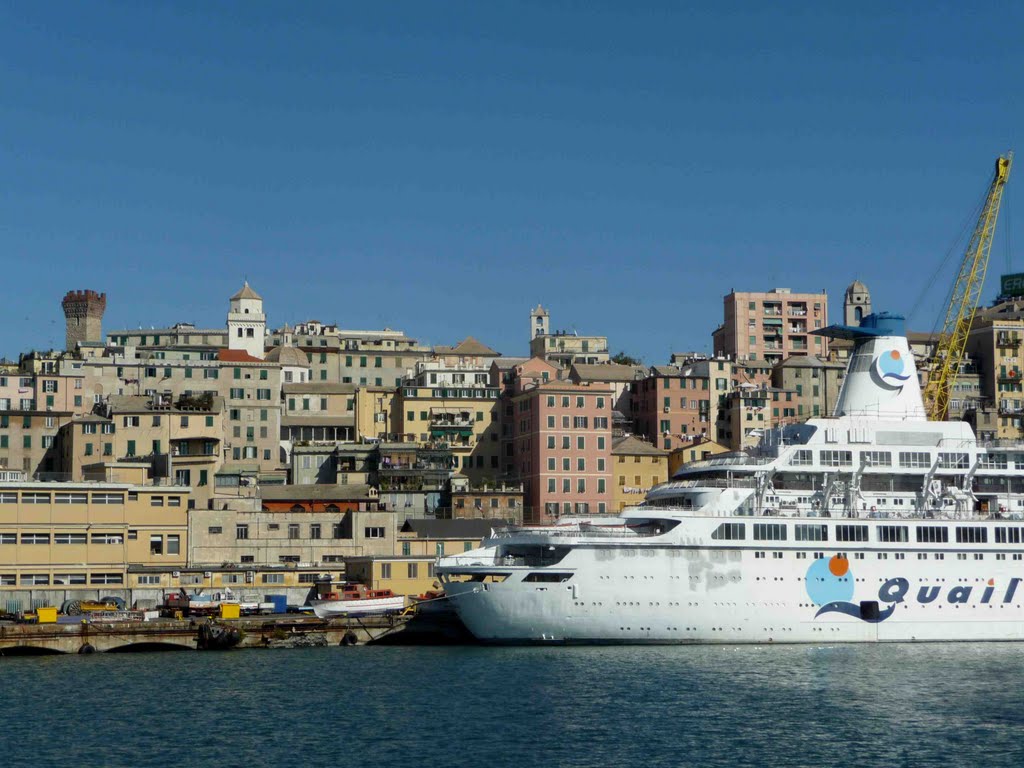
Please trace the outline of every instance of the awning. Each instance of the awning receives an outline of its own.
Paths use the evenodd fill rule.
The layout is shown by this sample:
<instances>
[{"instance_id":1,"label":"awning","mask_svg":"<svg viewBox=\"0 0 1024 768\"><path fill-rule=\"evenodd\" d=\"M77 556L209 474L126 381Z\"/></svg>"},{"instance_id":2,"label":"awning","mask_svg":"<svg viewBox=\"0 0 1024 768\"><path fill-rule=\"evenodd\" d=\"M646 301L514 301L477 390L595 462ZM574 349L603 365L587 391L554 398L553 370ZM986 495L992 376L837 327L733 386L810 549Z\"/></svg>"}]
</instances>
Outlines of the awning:
<instances>
[{"instance_id":1,"label":"awning","mask_svg":"<svg viewBox=\"0 0 1024 768\"><path fill-rule=\"evenodd\" d=\"M254 464L226 463L216 473L216 475L257 475L259 471L259 464Z\"/></svg>"},{"instance_id":2,"label":"awning","mask_svg":"<svg viewBox=\"0 0 1024 768\"><path fill-rule=\"evenodd\" d=\"M474 434L471 428L448 428L435 426L431 426L430 431L433 436L454 435L465 437L470 437Z\"/></svg>"}]
</instances>

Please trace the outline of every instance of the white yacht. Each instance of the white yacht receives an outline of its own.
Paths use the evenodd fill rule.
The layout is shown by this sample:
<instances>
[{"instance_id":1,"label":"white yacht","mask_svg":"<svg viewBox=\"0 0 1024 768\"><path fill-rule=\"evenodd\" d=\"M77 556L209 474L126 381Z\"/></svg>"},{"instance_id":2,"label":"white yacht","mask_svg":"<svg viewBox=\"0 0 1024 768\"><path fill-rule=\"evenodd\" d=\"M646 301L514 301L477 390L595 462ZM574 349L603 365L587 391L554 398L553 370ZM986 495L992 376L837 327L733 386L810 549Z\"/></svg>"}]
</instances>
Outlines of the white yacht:
<instances>
[{"instance_id":1,"label":"white yacht","mask_svg":"<svg viewBox=\"0 0 1024 768\"><path fill-rule=\"evenodd\" d=\"M834 326L821 333L855 341L834 416L781 427L765 434L757 450L691 463L649 493L643 505L606 520L565 520L557 526L498 529L478 549L441 559L436 570L460 618L480 641L501 643L722 643L1013 640L1024 639L1024 444L981 444L966 422L928 422L901 316L869 315L859 327Z\"/></svg>"}]
</instances>

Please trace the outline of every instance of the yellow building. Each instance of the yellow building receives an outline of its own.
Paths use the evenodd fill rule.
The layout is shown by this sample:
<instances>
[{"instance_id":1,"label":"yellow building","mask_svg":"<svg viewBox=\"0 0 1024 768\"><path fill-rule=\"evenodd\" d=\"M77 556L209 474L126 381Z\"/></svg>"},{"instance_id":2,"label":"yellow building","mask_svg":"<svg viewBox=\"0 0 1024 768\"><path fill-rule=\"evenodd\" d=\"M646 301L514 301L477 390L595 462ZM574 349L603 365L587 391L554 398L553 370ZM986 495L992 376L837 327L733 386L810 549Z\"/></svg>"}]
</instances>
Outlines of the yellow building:
<instances>
[{"instance_id":1,"label":"yellow building","mask_svg":"<svg viewBox=\"0 0 1024 768\"><path fill-rule=\"evenodd\" d=\"M439 588L434 573L436 558L468 551L478 547L483 539L494 529L506 526L505 520L455 519L409 519L401 527L396 545L396 554L389 556L382 555L346 558L346 580L364 584L371 589L391 589L395 594L416 596Z\"/></svg>"},{"instance_id":2,"label":"yellow building","mask_svg":"<svg viewBox=\"0 0 1024 768\"><path fill-rule=\"evenodd\" d=\"M439 587L434 574L435 555L394 556L371 556L348 558L346 562L346 577L348 581L364 584L371 590L391 590L397 595L406 595L417 596Z\"/></svg>"},{"instance_id":3,"label":"yellow building","mask_svg":"<svg viewBox=\"0 0 1024 768\"><path fill-rule=\"evenodd\" d=\"M613 442L611 453L614 478L614 492L611 512L618 512L641 503L650 489L668 479L668 451L663 450L633 436L626 436Z\"/></svg>"},{"instance_id":4,"label":"yellow building","mask_svg":"<svg viewBox=\"0 0 1024 768\"><path fill-rule=\"evenodd\" d=\"M695 461L704 460L718 454L730 452L729 447L713 441L706 440L702 441L696 441L692 444L675 449L668 455L668 477L672 477L682 465Z\"/></svg>"},{"instance_id":5,"label":"yellow building","mask_svg":"<svg viewBox=\"0 0 1024 768\"><path fill-rule=\"evenodd\" d=\"M0 411L0 468L22 470L29 476L35 476L41 479L61 479L58 433L61 427L69 422L72 416L71 412L24 410L24 411Z\"/></svg>"},{"instance_id":6,"label":"yellow building","mask_svg":"<svg viewBox=\"0 0 1024 768\"><path fill-rule=\"evenodd\" d=\"M967 352L976 362L980 378L980 396L984 401L988 424L978 417L976 427L981 439L1020 439L1024 434L1024 313L1020 309L1020 300L1004 302L978 312L973 322L967 345ZM960 393L954 391L953 398L960 398Z\"/></svg>"},{"instance_id":7,"label":"yellow building","mask_svg":"<svg viewBox=\"0 0 1024 768\"><path fill-rule=\"evenodd\" d=\"M489 519L436 519L415 518L406 520L400 530L396 546L403 556L426 556L441 557L471 550L479 546L481 541L494 530L504 528L509 524L507 520L497 518Z\"/></svg>"},{"instance_id":8,"label":"yellow building","mask_svg":"<svg viewBox=\"0 0 1024 768\"><path fill-rule=\"evenodd\" d=\"M394 433L392 415L392 402L396 391L394 388L361 386L356 389L355 400L355 433L356 439L370 438L382 440L387 440L390 433Z\"/></svg>"},{"instance_id":9,"label":"yellow building","mask_svg":"<svg viewBox=\"0 0 1024 768\"><path fill-rule=\"evenodd\" d=\"M32 601L42 597L52 601L64 598L67 591L117 594L128 584L128 569L133 566L151 566L169 569L184 567L188 548L187 512L190 489L111 483L68 483L0 482L0 595Z\"/></svg>"},{"instance_id":10,"label":"yellow building","mask_svg":"<svg viewBox=\"0 0 1024 768\"><path fill-rule=\"evenodd\" d=\"M449 446L460 470L474 483L492 480L499 475L500 421L497 387L465 384L447 386L406 386L399 389L393 401L392 412L393 432L398 433L403 442Z\"/></svg>"}]
</instances>

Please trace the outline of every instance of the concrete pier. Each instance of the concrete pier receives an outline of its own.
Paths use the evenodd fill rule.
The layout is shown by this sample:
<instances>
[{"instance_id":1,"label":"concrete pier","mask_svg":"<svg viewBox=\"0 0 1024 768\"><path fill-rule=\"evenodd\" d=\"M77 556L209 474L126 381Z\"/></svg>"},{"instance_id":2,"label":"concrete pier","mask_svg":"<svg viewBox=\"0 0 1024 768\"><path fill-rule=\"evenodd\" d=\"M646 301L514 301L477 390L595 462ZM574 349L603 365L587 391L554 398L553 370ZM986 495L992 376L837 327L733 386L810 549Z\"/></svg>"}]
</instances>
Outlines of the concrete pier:
<instances>
[{"instance_id":1,"label":"concrete pier","mask_svg":"<svg viewBox=\"0 0 1024 768\"><path fill-rule=\"evenodd\" d=\"M84 622L72 624L0 624L0 656L58 653L126 652L153 650L196 650L199 627L208 619L180 620L161 619L148 622ZM296 614L255 617L216 622L242 629L243 637L237 648L267 648L318 645L350 645L381 641L402 631L409 619L398 616L381 616L324 620Z\"/></svg>"}]
</instances>

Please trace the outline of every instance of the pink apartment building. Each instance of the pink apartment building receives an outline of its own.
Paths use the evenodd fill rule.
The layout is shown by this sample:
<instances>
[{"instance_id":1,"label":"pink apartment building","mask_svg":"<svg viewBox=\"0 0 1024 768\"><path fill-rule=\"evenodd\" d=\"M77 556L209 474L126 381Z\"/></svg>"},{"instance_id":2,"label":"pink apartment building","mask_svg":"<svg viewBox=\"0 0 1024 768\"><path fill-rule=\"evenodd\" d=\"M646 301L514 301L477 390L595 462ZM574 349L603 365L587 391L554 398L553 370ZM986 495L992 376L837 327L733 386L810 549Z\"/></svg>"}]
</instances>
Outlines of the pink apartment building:
<instances>
[{"instance_id":1,"label":"pink apartment building","mask_svg":"<svg viewBox=\"0 0 1024 768\"><path fill-rule=\"evenodd\" d=\"M532 382L525 380L525 385L517 388L511 399L515 468L524 485L524 522L531 524L547 524L564 515L604 514L612 511L611 431L613 394L612 388L585 384L577 385L564 381Z\"/></svg>"},{"instance_id":2,"label":"pink apartment building","mask_svg":"<svg viewBox=\"0 0 1024 768\"><path fill-rule=\"evenodd\" d=\"M732 292L724 297L724 323L713 332L714 353L731 357L739 361L756 360L775 364L792 355L810 355L827 356L827 340L820 336L814 336L810 333L827 325L828 311L826 293L793 293L787 288L775 288L765 292Z\"/></svg>"},{"instance_id":3,"label":"pink apartment building","mask_svg":"<svg viewBox=\"0 0 1024 768\"><path fill-rule=\"evenodd\" d=\"M696 440L714 440L718 439L716 421L720 398L736 384L736 366L731 362L723 359L697 360L680 366L655 366L650 369L648 377L633 384L633 415L637 434L644 436L658 448L671 451L690 444Z\"/></svg>"}]
</instances>

